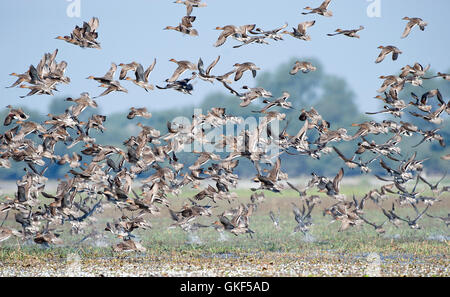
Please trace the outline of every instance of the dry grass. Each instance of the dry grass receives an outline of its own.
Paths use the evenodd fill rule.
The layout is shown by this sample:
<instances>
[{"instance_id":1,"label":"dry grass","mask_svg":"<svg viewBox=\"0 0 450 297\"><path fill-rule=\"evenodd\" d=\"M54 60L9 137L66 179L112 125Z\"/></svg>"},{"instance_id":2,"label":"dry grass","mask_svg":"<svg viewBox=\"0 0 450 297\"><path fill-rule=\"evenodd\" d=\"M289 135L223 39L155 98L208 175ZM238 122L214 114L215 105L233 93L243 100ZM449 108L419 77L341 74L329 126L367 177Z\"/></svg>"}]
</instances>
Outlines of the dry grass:
<instances>
[{"instance_id":1,"label":"dry grass","mask_svg":"<svg viewBox=\"0 0 450 297\"><path fill-rule=\"evenodd\" d=\"M64 246L45 248L26 242L18 242L10 239L0 245L0 275L66 275L67 255L76 254L80 256L79 275L153 275L186 276L275 276L312 275L316 276L341 275L361 276L367 275L370 264L367 257L372 252L380 256L379 274L388 276L401 275L416 276L429 275L449 276L449 246L450 232L443 222L426 217L420 220L421 230L412 230L407 225L397 229L389 223L385 224L386 234L378 235L371 226L365 225L352 228L344 232L338 232L339 222L329 224L330 218L322 215L322 209L335 202L323 195L322 202L313 213L314 225L308 235L292 232L295 226L291 203L300 204L300 198L292 191L288 190L280 194L268 194L251 219L250 228L256 232L253 239L243 235L237 237L231 234L222 237L212 228L203 229L191 236L179 229L166 229L171 223L167 208L161 207L161 216L148 217L153 226L151 230L134 232L147 249L146 253L117 254L112 252L110 246L120 241L103 231L106 222L121 215L120 211L111 207L105 207L104 212L96 215L97 220L91 228L97 231L102 237L88 239L79 245L75 245L84 235L70 236L67 231L63 232ZM437 215L446 215L450 210L450 197L442 195L439 201L428 212ZM239 203L248 203L251 192L246 190L237 190L240 199L231 205L223 201L219 201L215 214ZM368 201L365 217L379 224L385 220L378 206ZM185 191L180 197L170 197L174 209L179 209L194 192ZM276 231L268 215L270 209L277 213L280 208L281 231ZM368 188L346 186L342 189L350 198L354 191L359 198ZM414 216L415 212L410 207L398 209L398 214ZM201 217L198 222L210 225L217 217ZM389 208L394 199L383 202L384 207ZM13 221L7 220L6 225L15 225ZM57 230L69 229L67 225Z\"/></svg>"}]
</instances>

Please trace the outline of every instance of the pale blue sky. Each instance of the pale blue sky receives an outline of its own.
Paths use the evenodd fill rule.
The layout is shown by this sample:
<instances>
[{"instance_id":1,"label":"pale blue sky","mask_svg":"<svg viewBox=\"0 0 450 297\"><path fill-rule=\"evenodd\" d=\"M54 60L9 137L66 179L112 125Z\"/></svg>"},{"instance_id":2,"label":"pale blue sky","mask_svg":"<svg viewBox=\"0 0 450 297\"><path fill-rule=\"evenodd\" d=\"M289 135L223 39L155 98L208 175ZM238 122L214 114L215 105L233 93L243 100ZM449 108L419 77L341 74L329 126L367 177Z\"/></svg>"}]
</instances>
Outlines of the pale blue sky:
<instances>
[{"instance_id":1,"label":"pale blue sky","mask_svg":"<svg viewBox=\"0 0 450 297\"><path fill-rule=\"evenodd\" d=\"M377 76L396 73L402 66L416 62L431 64L435 71L445 71L449 69L450 35L447 30L450 0L381 0L381 18L369 18L365 11L370 2L363 0L333 0L329 8L333 11L335 17L327 18L316 15L302 16L302 8L308 5L315 7L320 6L321 0L282 0L276 1L254 0L205 0L209 7L194 9L193 15L198 16L194 26L199 32L199 37L189 37L177 32L161 30L168 25L177 25L185 12L185 7L171 0L131 1L81 0L81 18L69 18L65 11L69 3L65 0L16 0L12 1L0 1L0 34L2 38L0 68L0 97L4 106L23 104L46 112L51 96L36 96L19 99L27 90L3 88L15 81L8 73L26 71L30 64L36 65L44 53L59 48L58 61L65 60L69 63L66 73L72 80L71 85L59 85L57 96L76 96L85 91L95 96L102 92L95 82L84 79L90 75L103 76L112 63L138 61L146 67L157 57L157 66L150 76L151 83L162 85L164 80L170 76L176 67L169 59L197 61L201 56L207 65L218 55L223 56L213 73L222 74L232 69L233 63L251 61L267 72L294 56L318 57L322 62L326 72L344 76L354 89L359 104L365 110L377 108L378 101L372 99L381 83ZM151 111L198 103L211 91L225 91L221 85L197 81L193 97L169 90L158 90L148 93L131 83L123 82L130 94L121 93L108 95L97 100L103 112L107 113L124 110L132 106L147 106ZM305 42L286 36L285 41L270 41L270 45L251 45L233 49L237 41L229 40L219 49L212 46L220 32L213 29L217 26L232 24L239 25L255 23L265 29L272 29L287 22L291 28L300 22L315 19L317 24L310 29L311 42ZM100 20L99 34L102 50L83 49L53 38L59 35L68 35L74 27L96 15ZM374 62L379 52L378 45L395 45L405 53L395 63L389 58L377 66ZM400 39L406 23L401 19L405 16L420 17L430 23L424 33L415 28L408 38ZM361 39L350 39L343 36L329 37L325 35L339 27L345 29L357 28L361 24L367 28L361 32ZM236 87L246 84L255 85L247 76Z\"/></svg>"}]
</instances>

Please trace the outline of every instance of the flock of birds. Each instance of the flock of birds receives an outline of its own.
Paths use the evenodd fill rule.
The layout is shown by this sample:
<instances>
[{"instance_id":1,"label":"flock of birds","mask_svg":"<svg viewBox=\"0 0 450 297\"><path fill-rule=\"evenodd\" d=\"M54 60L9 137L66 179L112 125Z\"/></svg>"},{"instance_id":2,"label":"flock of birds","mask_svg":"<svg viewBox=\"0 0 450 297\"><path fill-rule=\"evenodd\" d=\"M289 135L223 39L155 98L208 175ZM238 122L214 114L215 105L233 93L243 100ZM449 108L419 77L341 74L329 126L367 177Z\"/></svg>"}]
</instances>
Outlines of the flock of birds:
<instances>
[{"instance_id":1,"label":"flock of birds","mask_svg":"<svg viewBox=\"0 0 450 297\"><path fill-rule=\"evenodd\" d=\"M354 124L360 130L350 136L345 128L335 128L313 108L300 110L299 120L303 125L296 135L288 135L286 128L275 132L270 123L285 120L286 115L274 109L292 109L288 91L275 100L270 91L258 87L252 88L244 86L245 92L239 93L230 86L249 71L254 78L260 68L250 62L236 63L231 71L219 76L210 73L219 60L220 56L205 69L201 58L197 64L187 61L169 60L178 66L162 89L172 89L189 95L193 90L191 81L197 78L213 83L218 81L241 100L240 106L245 107L258 98L264 98L265 107L258 111L262 119L255 131L243 130L237 135L223 135L221 140L213 143L216 149L227 149L228 155L224 157L213 152L192 152L198 157L192 165L180 163L177 154L192 143L212 144L206 137L208 127L221 127L242 122L241 118L227 114L224 108L213 108L206 114L194 114L190 126L168 121L167 134L138 122L140 132L123 141L123 147L97 144L91 130L105 131L106 116L94 114L85 122L78 119L88 107L97 108L97 102L85 92L75 99L67 98L72 104L64 113L57 115L49 114L48 119L42 123L32 122L22 109L10 106L3 125L13 127L0 136L0 167L11 168L11 161L24 163L25 174L17 183L17 192L12 196L6 195L0 203L0 213L6 214L0 226L0 243L13 236L46 245L62 243L57 227L69 223L71 234L86 234L85 239L92 235L86 231L96 222L95 214L103 212L106 205L111 205L123 214L120 218L107 223L105 229L122 240L113 246L114 251L146 251L133 234L133 230L153 228L148 216L161 214L161 206L168 207L173 223L168 228L178 227L187 232L195 232L202 228L213 228L219 232L229 232L235 235L256 233L250 228L251 217L265 200L264 191L280 193L286 189L294 189L299 195L302 205L292 204L296 225L294 232L307 233L313 224L312 211L321 201L320 196L307 194L316 189L335 200L335 204L323 210L323 214L341 223L339 232L364 223L370 225L379 233L384 233L383 225L388 221L397 227L404 221L412 229L421 228L418 222L424 215L441 220L449 227L450 217L439 217L428 214L429 207L439 201L439 197L450 190L449 186L438 186L445 176L437 184L431 184L422 174L425 160L418 160L416 154L403 159L399 146L403 138L418 134L423 136L422 142L438 141L444 147L445 143L438 128L426 131L407 121L370 121ZM340 169L334 178L313 174L304 188L288 182L288 175L282 171L280 154L302 155L317 159L334 151L349 169L360 169L362 173L370 173L370 164L377 161L386 172L386 176L376 176L385 183L380 189L373 189L359 200L354 196L350 201L340 190L345 168ZM417 108L409 114L436 125L442 124L442 115L450 112L449 104L444 101L439 90L426 91L421 97L411 93L413 100L408 105L398 96L406 84L421 85L423 80L440 77L450 81L450 75L439 73L435 76L425 77L428 68L417 63L401 68L401 75L387 75L377 97L385 103L384 110L376 113L388 113L400 118L407 107ZM66 62L56 63L57 50L44 55L36 68L32 64L26 73L13 75L19 77L11 87L30 88L28 95L52 95L58 83L70 83L70 79L65 76ZM267 43L267 39L282 40L284 33L305 41L312 39L306 32L316 21L308 21L298 25L292 32L282 30L288 25L274 30L265 31L253 25L216 27L222 32L214 46L221 46L230 37L242 43L238 47L252 43ZM199 224L197 218L214 216L215 202L222 199L231 203L239 197L231 190L237 186L239 178L234 172L241 158L247 158L255 166L256 174L253 181L256 185L248 203L242 203L219 214L217 220L210 224ZM100 49L97 30L100 21L93 17L89 22L75 28L71 35L57 38L77 46ZM148 78L156 64L156 60L146 69L138 62L118 64L121 68L119 80L129 80L148 91L154 89ZM190 35L199 34L192 26L195 17L190 15L194 8L207 6L199 0L176 0L187 7L187 14L177 27L166 27ZM114 77L118 66L113 63L109 71L102 77L88 76L106 89L99 97L116 91L127 92ZM71 167L63 179L59 180L55 195L45 191L47 167L55 165ZM178 195L187 185L199 191L179 210L172 209L168 194ZM398 216L394 203L388 210L382 204L389 195L398 197L398 205L412 207L418 215L414 218ZM368 199L378 206L386 218L384 222L369 222L364 215L364 207ZM357 148L352 157L345 156L333 143L358 140ZM328 17L334 15L328 8L331 1L327 0L318 8L306 7L304 14L316 14ZM290 75L315 71L316 67L306 61L296 61ZM389 53L395 61L402 52L394 46L383 46L376 62L381 62ZM424 30L427 23L418 18L403 18L409 21L402 37L407 37L415 25ZM69 149L78 144L84 145L80 153L55 154L55 147L59 142ZM132 107L127 117L131 120L137 117L150 118L151 114L145 107L139 108ZM357 39L362 27L354 30L337 29L331 36L340 34ZM391 134L392 138L381 144L367 139L369 135ZM10 213L22 229L3 226ZM420 181L430 189L434 196L427 196L417 190ZM280 228L279 214L270 211L269 215L276 229ZM137 192L134 181L146 173ZM275 155L267 153L274 144L280 152ZM438 107L434 111L429 101L436 97ZM193 71L189 78L179 79L187 71ZM135 79L127 76L129 71L135 72ZM421 212L418 208L421 204L427 205ZM415 181L414 186L408 190L410 181ZM441 158L448 162L450 154ZM396 166L386 164L387 158ZM362 155L371 157L364 162ZM125 210L133 215L126 215Z\"/></svg>"}]
</instances>

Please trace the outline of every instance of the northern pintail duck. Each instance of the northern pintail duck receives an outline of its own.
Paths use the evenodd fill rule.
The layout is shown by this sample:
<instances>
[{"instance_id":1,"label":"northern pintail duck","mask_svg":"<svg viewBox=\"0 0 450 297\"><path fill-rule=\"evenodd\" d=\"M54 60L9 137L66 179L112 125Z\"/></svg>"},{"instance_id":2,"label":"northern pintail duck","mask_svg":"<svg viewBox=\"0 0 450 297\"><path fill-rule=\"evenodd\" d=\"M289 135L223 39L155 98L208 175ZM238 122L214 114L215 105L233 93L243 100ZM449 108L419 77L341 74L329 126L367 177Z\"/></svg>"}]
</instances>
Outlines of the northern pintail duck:
<instances>
[{"instance_id":1,"label":"northern pintail duck","mask_svg":"<svg viewBox=\"0 0 450 297\"><path fill-rule=\"evenodd\" d=\"M424 31L426 26L428 25L428 23L423 21L421 18L416 18L405 17L402 19L408 21L408 22L404 31L401 38L405 38L409 35L411 31L414 26L418 26L420 29L420 30Z\"/></svg>"},{"instance_id":2,"label":"northern pintail duck","mask_svg":"<svg viewBox=\"0 0 450 297\"><path fill-rule=\"evenodd\" d=\"M402 50L401 52L397 47L393 46L380 46L377 48L381 49L381 52L375 62L375 63L379 63L383 61L387 55L392 53L392 60L395 61L398 59L399 54L402 54Z\"/></svg>"},{"instance_id":3,"label":"northern pintail duck","mask_svg":"<svg viewBox=\"0 0 450 297\"><path fill-rule=\"evenodd\" d=\"M192 12L194 7L198 8L202 7L206 7L208 5L205 3L201 1L203 0L177 0L173 3L180 4L184 4L186 7L187 12L187 16L190 16Z\"/></svg>"},{"instance_id":4,"label":"northern pintail duck","mask_svg":"<svg viewBox=\"0 0 450 297\"><path fill-rule=\"evenodd\" d=\"M302 73L308 73L311 71L316 71L317 68L316 67L312 65L312 63L305 61L296 61L295 64L290 72L291 75L295 75L296 74L300 71L302 71Z\"/></svg>"},{"instance_id":5,"label":"northern pintail duck","mask_svg":"<svg viewBox=\"0 0 450 297\"><path fill-rule=\"evenodd\" d=\"M175 63L179 66L177 68L174 72L170 79L168 79L168 82L175 82L179 77L182 74L186 71L189 70L193 70L193 71L197 70L197 66L189 61L184 60L178 61L174 59L172 59L168 60Z\"/></svg>"},{"instance_id":6,"label":"northern pintail duck","mask_svg":"<svg viewBox=\"0 0 450 297\"><path fill-rule=\"evenodd\" d=\"M231 25L227 25L223 27L218 26L214 29L219 30L223 30L223 32L219 35L218 39L214 45L216 47L223 45L226 41L228 37L232 37L240 41L245 42L248 38L248 34L246 33L254 29L255 29L256 25L254 24L250 24L248 25L237 26Z\"/></svg>"},{"instance_id":7,"label":"northern pintail duck","mask_svg":"<svg viewBox=\"0 0 450 297\"><path fill-rule=\"evenodd\" d=\"M136 79L133 79L129 77L126 77L125 80L131 81L137 85L145 89L145 91L152 90L154 89L154 86L150 84L149 83L148 79L149 75L154 68L156 64L156 58L153 63L144 71L143 65L139 64L136 68L135 73Z\"/></svg>"},{"instance_id":8,"label":"northern pintail duck","mask_svg":"<svg viewBox=\"0 0 450 297\"><path fill-rule=\"evenodd\" d=\"M315 24L315 23L314 19L313 21L309 21L303 22L298 24L297 28L293 27L293 32L285 31L282 32L282 34L288 34L295 38L307 41L311 41L311 37L307 34L307 29Z\"/></svg>"},{"instance_id":9,"label":"northern pintail duck","mask_svg":"<svg viewBox=\"0 0 450 297\"><path fill-rule=\"evenodd\" d=\"M241 79L245 71L251 71L252 73L252 75L255 79L257 72L257 70L261 70L261 69L251 62L247 62L243 63L238 63L234 64L234 66L236 70L234 81L237 81Z\"/></svg>"},{"instance_id":10,"label":"northern pintail duck","mask_svg":"<svg viewBox=\"0 0 450 297\"><path fill-rule=\"evenodd\" d=\"M326 34L329 36L334 36L342 34L343 35L354 38L360 38L360 37L357 33L365 28L363 27L365 26L361 26L357 29L347 30L340 29L338 28L335 32L337 33Z\"/></svg>"},{"instance_id":11,"label":"northern pintail duck","mask_svg":"<svg viewBox=\"0 0 450 297\"><path fill-rule=\"evenodd\" d=\"M97 29L99 25L99 18L93 17L88 23L84 22L82 27L76 26L74 30L72 31L71 36L59 36L55 39L63 40L69 43L80 46L80 47L85 48L84 47L101 49L100 43L97 41L98 35Z\"/></svg>"},{"instance_id":12,"label":"northern pintail duck","mask_svg":"<svg viewBox=\"0 0 450 297\"><path fill-rule=\"evenodd\" d=\"M316 8L312 8L308 6L303 9L308 10L310 11L308 12L302 12L303 15L312 14L317 14L328 17L334 16L333 15L332 11L328 10L328 7L331 1L332 0L325 0L320 6Z\"/></svg>"}]
</instances>

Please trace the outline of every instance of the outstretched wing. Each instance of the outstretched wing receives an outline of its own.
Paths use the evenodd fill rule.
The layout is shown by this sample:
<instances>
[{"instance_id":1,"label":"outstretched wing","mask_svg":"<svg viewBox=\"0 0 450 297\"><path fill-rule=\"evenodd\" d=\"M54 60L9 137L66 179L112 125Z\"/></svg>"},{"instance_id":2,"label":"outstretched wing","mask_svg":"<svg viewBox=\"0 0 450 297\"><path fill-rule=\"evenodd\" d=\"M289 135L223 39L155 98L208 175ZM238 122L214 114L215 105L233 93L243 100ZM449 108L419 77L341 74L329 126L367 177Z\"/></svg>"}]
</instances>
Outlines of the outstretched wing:
<instances>
[{"instance_id":1,"label":"outstretched wing","mask_svg":"<svg viewBox=\"0 0 450 297\"><path fill-rule=\"evenodd\" d=\"M154 61L147 69L144 73L145 82L146 81L148 81L148 77L149 75L153 70L156 64L156 59L155 57Z\"/></svg>"},{"instance_id":2,"label":"outstretched wing","mask_svg":"<svg viewBox=\"0 0 450 297\"><path fill-rule=\"evenodd\" d=\"M408 22L402 35L401 38L405 38L410 34L411 30L414 26L415 25L412 21Z\"/></svg>"},{"instance_id":3,"label":"outstretched wing","mask_svg":"<svg viewBox=\"0 0 450 297\"><path fill-rule=\"evenodd\" d=\"M342 167L336 176L333 181L333 187L335 191L335 192L339 193L339 189L340 183L343 178L344 174L344 170Z\"/></svg>"}]
</instances>

